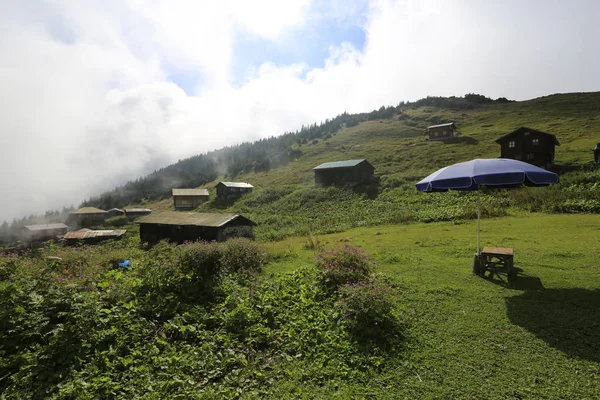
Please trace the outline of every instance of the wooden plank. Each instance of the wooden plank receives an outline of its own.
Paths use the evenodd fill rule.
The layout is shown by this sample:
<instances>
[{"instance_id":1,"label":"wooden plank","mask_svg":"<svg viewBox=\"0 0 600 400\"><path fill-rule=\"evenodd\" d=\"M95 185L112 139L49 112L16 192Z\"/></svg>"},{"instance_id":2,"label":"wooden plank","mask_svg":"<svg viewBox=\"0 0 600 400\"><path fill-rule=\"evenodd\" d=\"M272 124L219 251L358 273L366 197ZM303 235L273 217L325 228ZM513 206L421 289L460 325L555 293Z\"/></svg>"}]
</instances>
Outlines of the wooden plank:
<instances>
[{"instance_id":1,"label":"wooden plank","mask_svg":"<svg viewBox=\"0 0 600 400\"><path fill-rule=\"evenodd\" d=\"M506 248L490 247L486 247L482 249L482 254L489 254L506 255L513 256L514 254L514 249L512 248Z\"/></svg>"}]
</instances>

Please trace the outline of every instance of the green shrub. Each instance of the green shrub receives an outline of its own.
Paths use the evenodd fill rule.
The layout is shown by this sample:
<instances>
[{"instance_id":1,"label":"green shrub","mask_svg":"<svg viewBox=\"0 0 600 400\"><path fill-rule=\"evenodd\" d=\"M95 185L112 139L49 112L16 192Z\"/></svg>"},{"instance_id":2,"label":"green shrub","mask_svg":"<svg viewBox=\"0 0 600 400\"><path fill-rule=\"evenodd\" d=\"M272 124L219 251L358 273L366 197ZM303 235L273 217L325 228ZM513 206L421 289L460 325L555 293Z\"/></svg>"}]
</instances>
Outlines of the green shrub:
<instances>
[{"instance_id":1,"label":"green shrub","mask_svg":"<svg viewBox=\"0 0 600 400\"><path fill-rule=\"evenodd\" d=\"M178 247L178 262L183 272L191 274L195 280L212 280L216 278L220 271L220 261L222 254L221 244L214 242L196 242L192 243L188 243Z\"/></svg>"},{"instance_id":2,"label":"green shrub","mask_svg":"<svg viewBox=\"0 0 600 400\"><path fill-rule=\"evenodd\" d=\"M248 272L253 273L261 271L266 260L267 254L265 250L261 245L246 238L237 238L229 240L223 244L221 259L221 265L224 271L229 273Z\"/></svg>"},{"instance_id":3,"label":"green shrub","mask_svg":"<svg viewBox=\"0 0 600 400\"><path fill-rule=\"evenodd\" d=\"M336 306L346 320L349 333L359 342L371 342L381 344L389 342L397 335L399 331L396 317L393 312L394 308L394 301L391 288L380 277L368 282L348 283L339 289L339 299Z\"/></svg>"},{"instance_id":4,"label":"green shrub","mask_svg":"<svg viewBox=\"0 0 600 400\"><path fill-rule=\"evenodd\" d=\"M121 227L127 224L128 220L126 216L118 216L110 218L109 218L105 220L105 224L104 225L108 226Z\"/></svg>"},{"instance_id":5,"label":"green shrub","mask_svg":"<svg viewBox=\"0 0 600 400\"><path fill-rule=\"evenodd\" d=\"M356 283L366 281L373 271L373 262L365 252L359 246L343 245L335 248L322 251L317 257L317 266L324 271L325 284L330 287L336 287L348 283Z\"/></svg>"}]
</instances>

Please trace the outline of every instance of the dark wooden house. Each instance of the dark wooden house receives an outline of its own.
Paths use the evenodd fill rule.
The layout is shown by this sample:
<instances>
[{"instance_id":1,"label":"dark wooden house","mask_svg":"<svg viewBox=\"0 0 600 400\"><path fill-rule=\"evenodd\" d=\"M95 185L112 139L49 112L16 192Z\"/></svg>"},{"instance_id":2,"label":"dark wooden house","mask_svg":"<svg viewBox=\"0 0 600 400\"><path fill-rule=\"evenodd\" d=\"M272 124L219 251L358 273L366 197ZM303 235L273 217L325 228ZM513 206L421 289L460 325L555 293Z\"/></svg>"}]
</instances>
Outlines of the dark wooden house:
<instances>
[{"instance_id":1,"label":"dark wooden house","mask_svg":"<svg viewBox=\"0 0 600 400\"><path fill-rule=\"evenodd\" d=\"M172 193L174 204L175 210L190 210L196 208L203 203L209 200L209 193L207 189L172 189Z\"/></svg>"},{"instance_id":2,"label":"dark wooden house","mask_svg":"<svg viewBox=\"0 0 600 400\"><path fill-rule=\"evenodd\" d=\"M106 211L106 216L107 218L111 218L121 216L125 216L125 214L124 210L116 208L113 208Z\"/></svg>"},{"instance_id":3,"label":"dark wooden house","mask_svg":"<svg viewBox=\"0 0 600 400\"><path fill-rule=\"evenodd\" d=\"M114 239L121 239L126 232L126 230L96 230L82 229L74 232L69 232L64 235L64 239L66 240L68 245L73 245L78 243L95 244L105 240Z\"/></svg>"},{"instance_id":4,"label":"dark wooden house","mask_svg":"<svg viewBox=\"0 0 600 400\"><path fill-rule=\"evenodd\" d=\"M434 125L427 127L427 133L429 140L434 141L441 141L451 139L459 136L460 132L458 131L454 122Z\"/></svg>"},{"instance_id":5,"label":"dark wooden house","mask_svg":"<svg viewBox=\"0 0 600 400\"><path fill-rule=\"evenodd\" d=\"M334 185L352 185L367 181L373 177L374 172L374 168L367 160L361 159L359 160L351 160L330 162L324 163L314 168L315 184L319 187L324 187Z\"/></svg>"},{"instance_id":6,"label":"dark wooden house","mask_svg":"<svg viewBox=\"0 0 600 400\"><path fill-rule=\"evenodd\" d=\"M146 242L152 245L164 239L179 243L201 240L208 241L223 241L228 238L238 236L253 237L252 229L255 223L242 215L229 213L203 213L187 212L165 211L141 218L136 222L140 224L140 237L142 242Z\"/></svg>"},{"instance_id":7,"label":"dark wooden house","mask_svg":"<svg viewBox=\"0 0 600 400\"><path fill-rule=\"evenodd\" d=\"M125 209L125 214L129 221L130 220L134 220L141 217L146 216L151 214L151 210L146 208L131 208L129 209Z\"/></svg>"},{"instance_id":8,"label":"dark wooden house","mask_svg":"<svg viewBox=\"0 0 600 400\"><path fill-rule=\"evenodd\" d=\"M221 200L228 200L235 199L239 198L248 193L252 192L253 188L251 184L244 182L219 182L216 187L217 198Z\"/></svg>"},{"instance_id":9,"label":"dark wooden house","mask_svg":"<svg viewBox=\"0 0 600 400\"><path fill-rule=\"evenodd\" d=\"M548 133L525 127L522 127L496 140L496 143L500 144L501 148L501 158L515 159L529 163L546 169L550 167L554 164L555 152L555 146L561 145L554 134Z\"/></svg>"},{"instance_id":10,"label":"dark wooden house","mask_svg":"<svg viewBox=\"0 0 600 400\"><path fill-rule=\"evenodd\" d=\"M103 224L107 216L107 212L103 210L93 207L84 207L72 212L71 212L67 220L68 225L80 228L81 227L90 227L95 225L99 225Z\"/></svg>"},{"instance_id":11,"label":"dark wooden house","mask_svg":"<svg viewBox=\"0 0 600 400\"><path fill-rule=\"evenodd\" d=\"M26 225L21 229L20 236L20 241L28 243L39 242L55 238L63 235L68 232L68 226L62 223L51 223L53 224L30 225Z\"/></svg>"}]
</instances>

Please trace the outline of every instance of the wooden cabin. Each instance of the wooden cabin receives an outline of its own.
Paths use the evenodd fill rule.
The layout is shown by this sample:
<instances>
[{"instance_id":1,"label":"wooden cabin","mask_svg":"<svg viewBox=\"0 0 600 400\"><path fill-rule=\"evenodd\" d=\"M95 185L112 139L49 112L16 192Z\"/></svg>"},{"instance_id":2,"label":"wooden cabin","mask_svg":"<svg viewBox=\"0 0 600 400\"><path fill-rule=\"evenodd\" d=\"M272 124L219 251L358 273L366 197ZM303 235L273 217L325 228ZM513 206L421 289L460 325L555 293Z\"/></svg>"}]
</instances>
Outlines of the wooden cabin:
<instances>
[{"instance_id":1,"label":"wooden cabin","mask_svg":"<svg viewBox=\"0 0 600 400\"><path fill-rule=\"evenodd\" d=\"M178 243L201 240L208 241L223 241L231 237L253 237L252 229L255 223L242 215L229 213L205 213L187 212L165 211L141 218L136 222L140 224L140 235L141 241L153 245L164 239Z\"/></svg>"},{"instance_id":2,"label":"wooden cabin","mask_svg":"<svg viewBox=\"0 0 600 400\"><path fill-rule=\"evenodd\" d=\"M252 192L253 188L251 184L244 182L219 182L216 186L217 198L221 200L228 200L235 199L239 198L248 193Z\"/></svg>"},{"instance_id":3,"label":"wooden cabin","mask_svg":"<svg viewBox=\"0 0 600 400\"><path fill-rule=\"evenodd\" d=\"M20 233L20 241L28 243L37 242L41 242L47 240L53 239L66 234L68 231L68 226L62 223L54 223L50 224L28 225L23 226Z\"/></svg>"},{"instance_id":4,"label":"wooden cabin","mask_svg":"<svg viewBox=\"0 0 600 400\"><path fill-rule=\"evenodd\" d=\"M454 138L460 136L460 131L459 133L454 122L449 122L451 123L446 123L442 124L434 125L427 127L427 133L429 140L434 141L441 141Z\"/></svg>"},{"instance_id":5,"label":"wooden cabin","mask_svg":"<svg viewBox=\"0 0 600 400\"><path fill-rule=\"evenodd\" d=\"M126 232L126 230L96 230L82 229L74 232L69 232L64 235L64 239L66 240L68 245L73 245L78 243L95 244L105 240L114 239L121 239Z\"/></svg>"},{"instance_id":6,"label":"wooden cabin","mask_svg":"<svg viewBox=\"0 0 600 400\"><path fill-rule=\"evenodd\" d=\"M107 216L107 212L103 210L93 207L84 207L70 213L69 217L67 219L67 224L73 226L80 228L81 227L90 227L95 225L99 225L103 224Z\"/></svg>"},{"instance_id":7,"label":"wooden cabin","mask_svg":"<svg viewBox=\"0 0 600 400\"><path fill-rule=\"evenodd\" d=\"M324 163L314 168L315 184L319 187L324 187L334 185L352 185L367 181L373 177L375 168L364 158L359 160L351 160L330 162Z\"/></svg>"},{"instance_id":8,"label":"wooden cabin","mask_svg":"<svg viewBox=\"0 0 600 400\"><path fill-rule=\"evenodd\" d=\"M173 188L172 191L174 206L176 210L190 210L196 208L203 203L209 200L209 193L207 189L177 189Z\"/></svg>"},{"instance_id":9,"label":"wooden cabin","mask_svg":"<svg viewBox=\"0 0 600 400\"><path fill-rule=\"evenodd\" d=\"M106 211L106 216L107 218L111 218L121 216L125 216L125 214L124 210L116 208L113 208Z\"/></svg>"},{"instance_id":10,"label":"wooden cabin","mask_svg":"<svg viewBox=\"0 0 600 400\"><path fill-rule=\"evenodd\" d=\"M134 220L141 217L146 216L151 214L151 210L146 208L131 208L129 209L125 209L125 214L129 221L130 220Z\"/></svg>"},{"instance_id":11,"label":"wooden cabin","mask_svg":"<svg viewBox=\"0 0 600 400\"><path fill-rule=\"evenodd\" d=\"M555 146L560 146L560 143L554 134L549 133L525 127L522 127L496 140L496 143L500 144L501 148L501 158L515 159L548 169L554 164L555 152Z\"/></svg>"}]
</instances>

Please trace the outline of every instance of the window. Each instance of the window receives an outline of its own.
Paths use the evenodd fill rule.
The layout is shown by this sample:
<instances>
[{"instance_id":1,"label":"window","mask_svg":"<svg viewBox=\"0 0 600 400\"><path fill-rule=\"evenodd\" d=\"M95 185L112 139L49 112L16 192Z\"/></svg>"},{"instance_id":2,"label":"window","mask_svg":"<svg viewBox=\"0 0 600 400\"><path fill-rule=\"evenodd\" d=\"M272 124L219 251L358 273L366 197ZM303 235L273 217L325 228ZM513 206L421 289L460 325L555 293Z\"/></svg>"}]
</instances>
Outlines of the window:
<instances>
[{"instance_id":1,"label":"window","mask_svg":"<svg viewBox=\"0 0 600 400\"><path fill-rule=\"evenodd\" d=\"M445 129L442 133L443 136L446 136L447 135L447 131Z\"/></svg>"},{"instance_id":2,"label":"window","mask_svg":"<svg viewBox=\"0 0 600 400\"><path fill-rule=\"evenodd\" d=\"M527 160L533 160L534 158L534 154L532 153L528 153L526 157Z\"/></svg>"},{"instance_id":3,"label":"window","mask_svg":"<svg viewBox=\"0 0 600 400\"><path fill-rule=\"evenodd\" d=\"M539 138L534 138L532 139L532 143L534 146L538 146L539 144Z\"/></svg>"},{"instance_id":4,"label":"window","mask_svg":"<svg viewBox=\"0 0 600 400\"><path fill-rule=\"evenodd\" d=\"M509 140L508 147L511 148L515 148L515 140L511 140L510 142Z\"/></svg>"}]
</instances>

